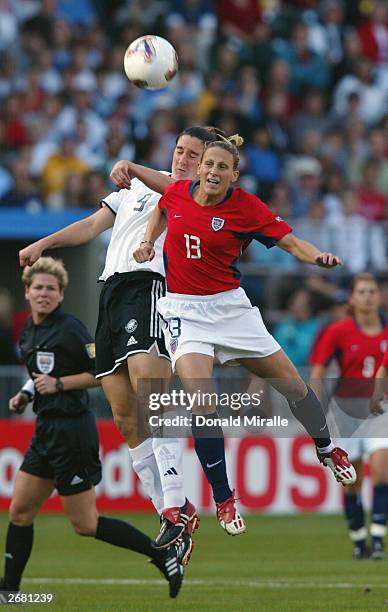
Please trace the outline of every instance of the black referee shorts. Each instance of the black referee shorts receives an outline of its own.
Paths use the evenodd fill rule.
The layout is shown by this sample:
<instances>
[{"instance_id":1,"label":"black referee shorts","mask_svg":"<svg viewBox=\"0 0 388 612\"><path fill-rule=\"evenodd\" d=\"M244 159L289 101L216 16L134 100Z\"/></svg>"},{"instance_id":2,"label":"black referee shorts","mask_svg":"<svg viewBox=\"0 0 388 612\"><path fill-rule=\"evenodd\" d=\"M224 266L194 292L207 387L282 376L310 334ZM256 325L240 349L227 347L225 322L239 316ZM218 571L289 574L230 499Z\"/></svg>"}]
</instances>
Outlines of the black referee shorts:
<instances>
[{"instance_id":1,"label":"black referee shorts","mask_svg":"<svg viewBox=\"0 0 388 612\"><path fill-rule=\"evenodd\" d=\"M38 416L36 423L36 430L21 466L20 470L39 477L52 480L59 494L65 496L77 494L85 491L98 484L102 477L102 469L99 457L99 443L95 417L91 409L77 415L59 416L50 415Z\"/></svg>"},{"instance_id":2,"label":"black referee shorts","mask_svg":"<svg viewBox=\"0 0 388 612\"><path fill-rule=\"evenodd\" d=\"M133 354L148 352L155 346L160 356L170 359L165 346L162 328L163 322L157 312L156 303L159 298L165 295L165 280L163 276L152 272L135 271L126 273L116 273L105 282L100 296L99 313L95 337L96 353L96 378L110 374L125 361L128 356Z\"/></svg>"}]
</instances>

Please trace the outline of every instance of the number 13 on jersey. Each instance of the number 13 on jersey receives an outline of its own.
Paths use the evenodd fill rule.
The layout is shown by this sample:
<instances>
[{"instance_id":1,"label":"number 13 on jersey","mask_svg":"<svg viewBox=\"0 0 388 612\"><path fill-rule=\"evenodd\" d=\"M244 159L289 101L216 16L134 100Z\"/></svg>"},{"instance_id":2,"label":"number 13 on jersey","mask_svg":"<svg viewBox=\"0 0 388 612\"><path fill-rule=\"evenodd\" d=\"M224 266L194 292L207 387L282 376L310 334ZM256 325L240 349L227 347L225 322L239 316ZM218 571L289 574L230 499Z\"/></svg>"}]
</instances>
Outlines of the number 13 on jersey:
<instances>
[{"instance_id":1,"label":"number 13 on jersey","mask_svg":"<svg viewBox=\"0 0 388 612\"><path fill-rule=\"evenodd\" d=\"M188 259L200 259L201 257L200 242L200 238L194 235L183 234L186 242L186 254Z\"/></svg>"}]
</instances>

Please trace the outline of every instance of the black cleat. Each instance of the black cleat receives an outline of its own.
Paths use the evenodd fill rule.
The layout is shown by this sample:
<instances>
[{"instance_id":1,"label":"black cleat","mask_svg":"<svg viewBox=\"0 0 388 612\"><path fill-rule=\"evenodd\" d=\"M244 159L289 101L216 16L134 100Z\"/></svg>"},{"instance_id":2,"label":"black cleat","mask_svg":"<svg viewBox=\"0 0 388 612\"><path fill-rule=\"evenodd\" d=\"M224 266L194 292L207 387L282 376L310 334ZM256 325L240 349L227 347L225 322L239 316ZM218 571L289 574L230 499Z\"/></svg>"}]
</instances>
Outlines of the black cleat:
<instances>
[{"instance_id":1,"label":"black cleat","mask_svg":"<svg viewBox=\"0 0 388 612\"><path fill-rule=\"evenodd\" d=\"M361 542L363 543L355 543L353 551L353 559L356 560L362 560L369 559L370 557L370 551L368 547L365 542Z\"/></svg>"},{"instance_id":2,"label":"black cleat","mask_svg":"<svg viewBox=\"0 0 388 612\"><path fill-rule=\"evenodd\" d=\"M163 510L161 526L159 534L155 539L154 547L158 549L166 548L175 543L183 534L187 527L190 535L191 522L195 519L196 523L192 530L196 528L198 521L195 508L187 499L185 503L182 507L174 507Z\"/></svg>"},{"instance_id":3,"label":"black cleat","mask_svg":"<svg viewBox=\"0 0 388 612\"><path fill-rule=\"evenodd\" d=\"M193 549L194 549L194 543L190 536L185 532L173 545L177 552L177 556L180 563L185 566L189 563Z\"/></svg>"},{"instance_id":4,"label":"black cleat","mask_svg":"<svg viewBox=\"0 0 388 612\"><path fill-rule=\"evenodd\" d=\"M17 589L11 588L11 586L6 583L5 579L2 576L0 579L0 605L10 605L16 602L10 601L9 600L9 595L10 593L15 594L19 592L19 590Z\"/></svg>"},{"instance_id":5,"label":"black cleat","mask_svg":"<svg viewBox=\"0 0 388 612\"><path fill-rule=\"evenodd\" d=\"M384 544L382 539L380 538L375 538L375 536L372 540L372 548L370 556L371 559L376 560L382 560L386 558L386 554L384 550Z\"/></svg>"},{"instance_id":6,"label":"black cleat","mask_svg":"<svg viewBox=\"0 0 388 612\"><path fill-rule=\"evenodd\" d=\"M172 598L176 598L180 590L184 576L184 569L178 557L178 552L174 546L170 546L166 551L162 551L162 555L160 559L151 559L150 563L155 565L161 572L169 584L169 596Z\"/></svg>"}]
</instances>

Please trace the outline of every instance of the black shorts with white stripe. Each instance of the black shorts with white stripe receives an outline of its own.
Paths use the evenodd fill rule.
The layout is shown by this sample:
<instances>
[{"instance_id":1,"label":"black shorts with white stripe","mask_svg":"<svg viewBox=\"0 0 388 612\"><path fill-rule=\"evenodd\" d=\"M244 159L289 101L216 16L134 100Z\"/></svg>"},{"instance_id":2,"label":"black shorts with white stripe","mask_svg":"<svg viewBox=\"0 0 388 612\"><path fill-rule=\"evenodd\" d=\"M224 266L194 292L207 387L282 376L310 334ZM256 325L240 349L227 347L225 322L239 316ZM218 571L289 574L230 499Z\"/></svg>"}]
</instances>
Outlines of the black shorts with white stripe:
<instances>
[{"instance_id":1,"label":"black shorts with white stripe","mask_svg":"<svg viewBox=\"0 0 388 612\"><path fill-rule=\"evenodd\" d=\"M131 354L150 352L154 346L161 357L170 359L164 343L162 327L164 323L158 314L156 305L158 298L165 295L165 278L158 273L143 271L117 273L107 279L100 294L99 313L95 339L96 349L96 378L113 373Z\"/></svg>"}]
</instances>

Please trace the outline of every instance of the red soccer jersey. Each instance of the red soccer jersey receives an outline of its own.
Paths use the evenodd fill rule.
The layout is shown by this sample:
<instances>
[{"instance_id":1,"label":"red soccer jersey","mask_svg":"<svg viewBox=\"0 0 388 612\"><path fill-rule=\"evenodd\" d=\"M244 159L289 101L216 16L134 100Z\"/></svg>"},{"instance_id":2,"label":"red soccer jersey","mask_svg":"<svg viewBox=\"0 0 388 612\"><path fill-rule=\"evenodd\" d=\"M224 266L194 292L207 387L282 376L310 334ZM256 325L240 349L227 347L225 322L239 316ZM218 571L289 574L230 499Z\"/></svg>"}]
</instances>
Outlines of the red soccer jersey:
<instances>
[{"instance_id":1,"label":"red soccer jersey","mask_svg":"<svg viewBox=\"0 0 388 612\"><path fill-rule=\"evenodd\" d=\"M164 245L164 251L167 285L169 292L192 295L208 295L238 288L240 283L240 274L236 266L237 259L252 240L257 239L269 248L293 229L288 224L274 215L260 199L239 188L230 189L224 201L219 204L210 206L201 206L193 199L191 194L197 184L188 180L180 180L171 184L159 201L159 207L167 216L167 233Z\"/></svg>"},{"instance_id":2,"label":"red soccer jersey","mask_svg":"<svg viewBox=\"0 0 388 612\"><path fill-rule=\"evenodd\" d=\"M361 331L353 317L349 317L343 320L330 324L318 338L313 348L310 361L314 365L328 365L331 360L335 358L339 365L341 379L334 394L341 397L369 397L373 390L373 379L381 362L388 343L388 325L376 336L368 336ZM358 384L356 379L361 380Z\"/></svg>"},{"instance_id":3,"label":"red soccer jersey","mask_svg":"<svg viewBox=\"0 0 388 612\"><path fill-rule=\"evenodd\" d=\"M386 350L387 351L385 351L381 365L385 368L388 368L388 346Z\"/></svg>"}]
</instances>

